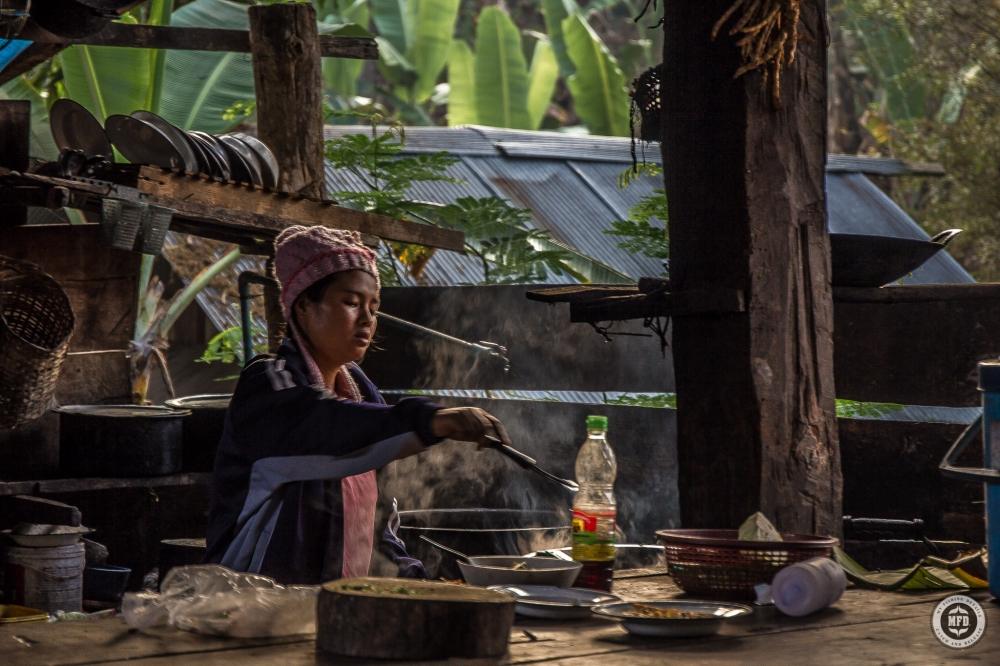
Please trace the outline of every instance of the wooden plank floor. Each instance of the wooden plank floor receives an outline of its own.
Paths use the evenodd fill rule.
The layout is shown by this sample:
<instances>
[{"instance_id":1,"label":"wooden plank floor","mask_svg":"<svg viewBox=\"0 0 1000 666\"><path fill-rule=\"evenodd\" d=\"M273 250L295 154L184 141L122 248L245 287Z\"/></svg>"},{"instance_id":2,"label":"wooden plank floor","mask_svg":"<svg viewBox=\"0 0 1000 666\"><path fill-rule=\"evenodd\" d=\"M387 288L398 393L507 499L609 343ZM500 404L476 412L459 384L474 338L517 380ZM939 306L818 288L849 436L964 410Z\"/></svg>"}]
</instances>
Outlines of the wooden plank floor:
<instances>
[{"instance_id":1,"label":"wooden plank floor","mask_svg":"<svg viewBox=\"0 0 1000 666\"><path fill-rule=\"evenodd\" d=\"M699 639L634 639L616 625L598 620L568 621L518 620L512 630L509 653L501 663L516 664L648 664L675 663L720 664L938 664L958 659L1000 664L1000 606L981 591L973 594L982 603L987 616L987 630L980 643L966 650L953 650L940 645L929 629L934 604L952 592L909 594L849 590L835 607L807 618L786 618L772 609L758 610L752 618L725 626L718 636ZM0 626L0 664L76 664L122 664L138 661L175 664L197 663L206 666L236 663L247 666L279 663L293 665L347 663L364 663L316 652L312 638L300 636L266 640L222 639L163 629L146 635L128 629L119 618L86 622ZM679 593L666 576L637 571L624 573L616 582L616 594L635 600L674 596Z\"/></svg>"}]
</instances>

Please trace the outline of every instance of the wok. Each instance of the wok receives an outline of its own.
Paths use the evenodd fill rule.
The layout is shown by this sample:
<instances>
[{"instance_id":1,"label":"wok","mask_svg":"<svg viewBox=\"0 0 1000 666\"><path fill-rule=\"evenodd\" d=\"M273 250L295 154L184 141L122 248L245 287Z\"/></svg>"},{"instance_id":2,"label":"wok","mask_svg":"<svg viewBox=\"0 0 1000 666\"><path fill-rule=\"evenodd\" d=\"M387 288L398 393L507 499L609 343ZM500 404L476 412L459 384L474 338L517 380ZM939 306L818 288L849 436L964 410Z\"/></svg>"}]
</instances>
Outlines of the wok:
<instances>
[{"instance_id":1,"label":"wok","mask_svg":"<svg viewBox=\"0 0 1000 666\"><path fill-rule=\"evenodd\" d=\"M832 284L836 287L879 287L896 281L918 268L943 248L956 236L961 233L961 229L951 229L942 232L927 240L869 235L831 233Z\"/></svg>"},{"instance_id":2,"label":"wok","mask_svg":"<svg viewBox=\"0 0 1000 666\"><path fill-rule=\"evenodd\" d=\"M419 539L422 534L444 545L471 556L488 555L517 555L538 550L569 545L571 538L569 515L560 511L471 508L461 509L408 510L397 512L401 523L397 534L406 544L409 554L421 560L431 578L459 579L461 575L454 556L443 552Z\"/></svg>"}]
</instances>

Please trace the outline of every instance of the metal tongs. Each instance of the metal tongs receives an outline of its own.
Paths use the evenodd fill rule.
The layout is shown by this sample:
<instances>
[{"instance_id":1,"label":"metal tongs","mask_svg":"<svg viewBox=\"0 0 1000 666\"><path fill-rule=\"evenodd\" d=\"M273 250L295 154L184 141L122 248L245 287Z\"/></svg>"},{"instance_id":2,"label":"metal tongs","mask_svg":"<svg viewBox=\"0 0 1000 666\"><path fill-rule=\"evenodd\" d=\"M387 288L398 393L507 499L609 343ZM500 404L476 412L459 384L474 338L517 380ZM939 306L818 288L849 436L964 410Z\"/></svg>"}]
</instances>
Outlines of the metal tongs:
<instances>
[{"instance_id":1,"label":"metal tongs","mask_svg":"<svg viewBox=\"0 0 1000 666\"><path fill-rule=\"evenodd\" d=\"M546 478L559 484L569 491L574 493L579 491L579 487L577 483L571 480L561 478L539 467L535 459L503 443L499 438L489 435L484 435L489 445L508 457L521 467L525 469L529 469L541 475Z\"/></svg>"}]
</instances>

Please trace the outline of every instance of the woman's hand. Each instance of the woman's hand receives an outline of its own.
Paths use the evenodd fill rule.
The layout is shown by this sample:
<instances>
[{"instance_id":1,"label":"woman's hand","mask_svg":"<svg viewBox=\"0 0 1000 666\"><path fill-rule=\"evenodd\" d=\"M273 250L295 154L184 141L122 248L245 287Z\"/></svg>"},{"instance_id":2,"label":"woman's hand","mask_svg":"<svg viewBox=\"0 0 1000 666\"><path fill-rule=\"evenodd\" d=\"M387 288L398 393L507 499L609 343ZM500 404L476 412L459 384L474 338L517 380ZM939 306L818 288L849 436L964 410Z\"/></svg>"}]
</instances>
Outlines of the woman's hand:
<instances>
[{"instance_id":1,"label":"woman's hand","mask_svg":"<svg viewBox=\"0 0 1000 666\"><path fill-rule=\"evenodd\" d=\"M503 425L498 419L482 409L475 407L459 407L438 410L433 417L432 428L435 436L462 441L477 442L481 445L487 445L491 442L486 438L493 438L507 445L511 445L510 439Z\"/></svg>"}]
</instances>

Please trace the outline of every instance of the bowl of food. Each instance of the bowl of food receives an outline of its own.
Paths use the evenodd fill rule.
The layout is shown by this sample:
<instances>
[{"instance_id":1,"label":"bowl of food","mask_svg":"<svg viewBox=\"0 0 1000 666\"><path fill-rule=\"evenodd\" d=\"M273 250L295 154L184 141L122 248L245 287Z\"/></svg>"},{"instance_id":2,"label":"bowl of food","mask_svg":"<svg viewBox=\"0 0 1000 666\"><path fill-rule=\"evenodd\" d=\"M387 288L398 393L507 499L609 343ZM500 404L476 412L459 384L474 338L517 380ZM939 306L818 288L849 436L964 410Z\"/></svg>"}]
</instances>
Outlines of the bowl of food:
<instances>
[{"instance_id":1,"label":"bowl of food","mask_svg":"<svg viewBox=\"0 0 1000 666\"><path fill-rule=\"evenodd\" d=\"M492 555L468 557L469 562L457 561L458 565L463 577L468 584L485 587L492 585L549 585L559 587L571 587L582 567L582 563L543 557Z\"/></svg>"},{"instance_id":2,"label":"bowl of food","mask_svg":"<svg viewBox=\"0 0 1000 666\"><path fill-rule=\"evenodd\" d=\"M602 618L620 622L629 633L640 636L661 637L700 637L716 634L725 621L747 616L753 613L751 607L741 604L677 599L659 601L609 603L596 606L590 612Z\"/></svg>"}]
</instances>

